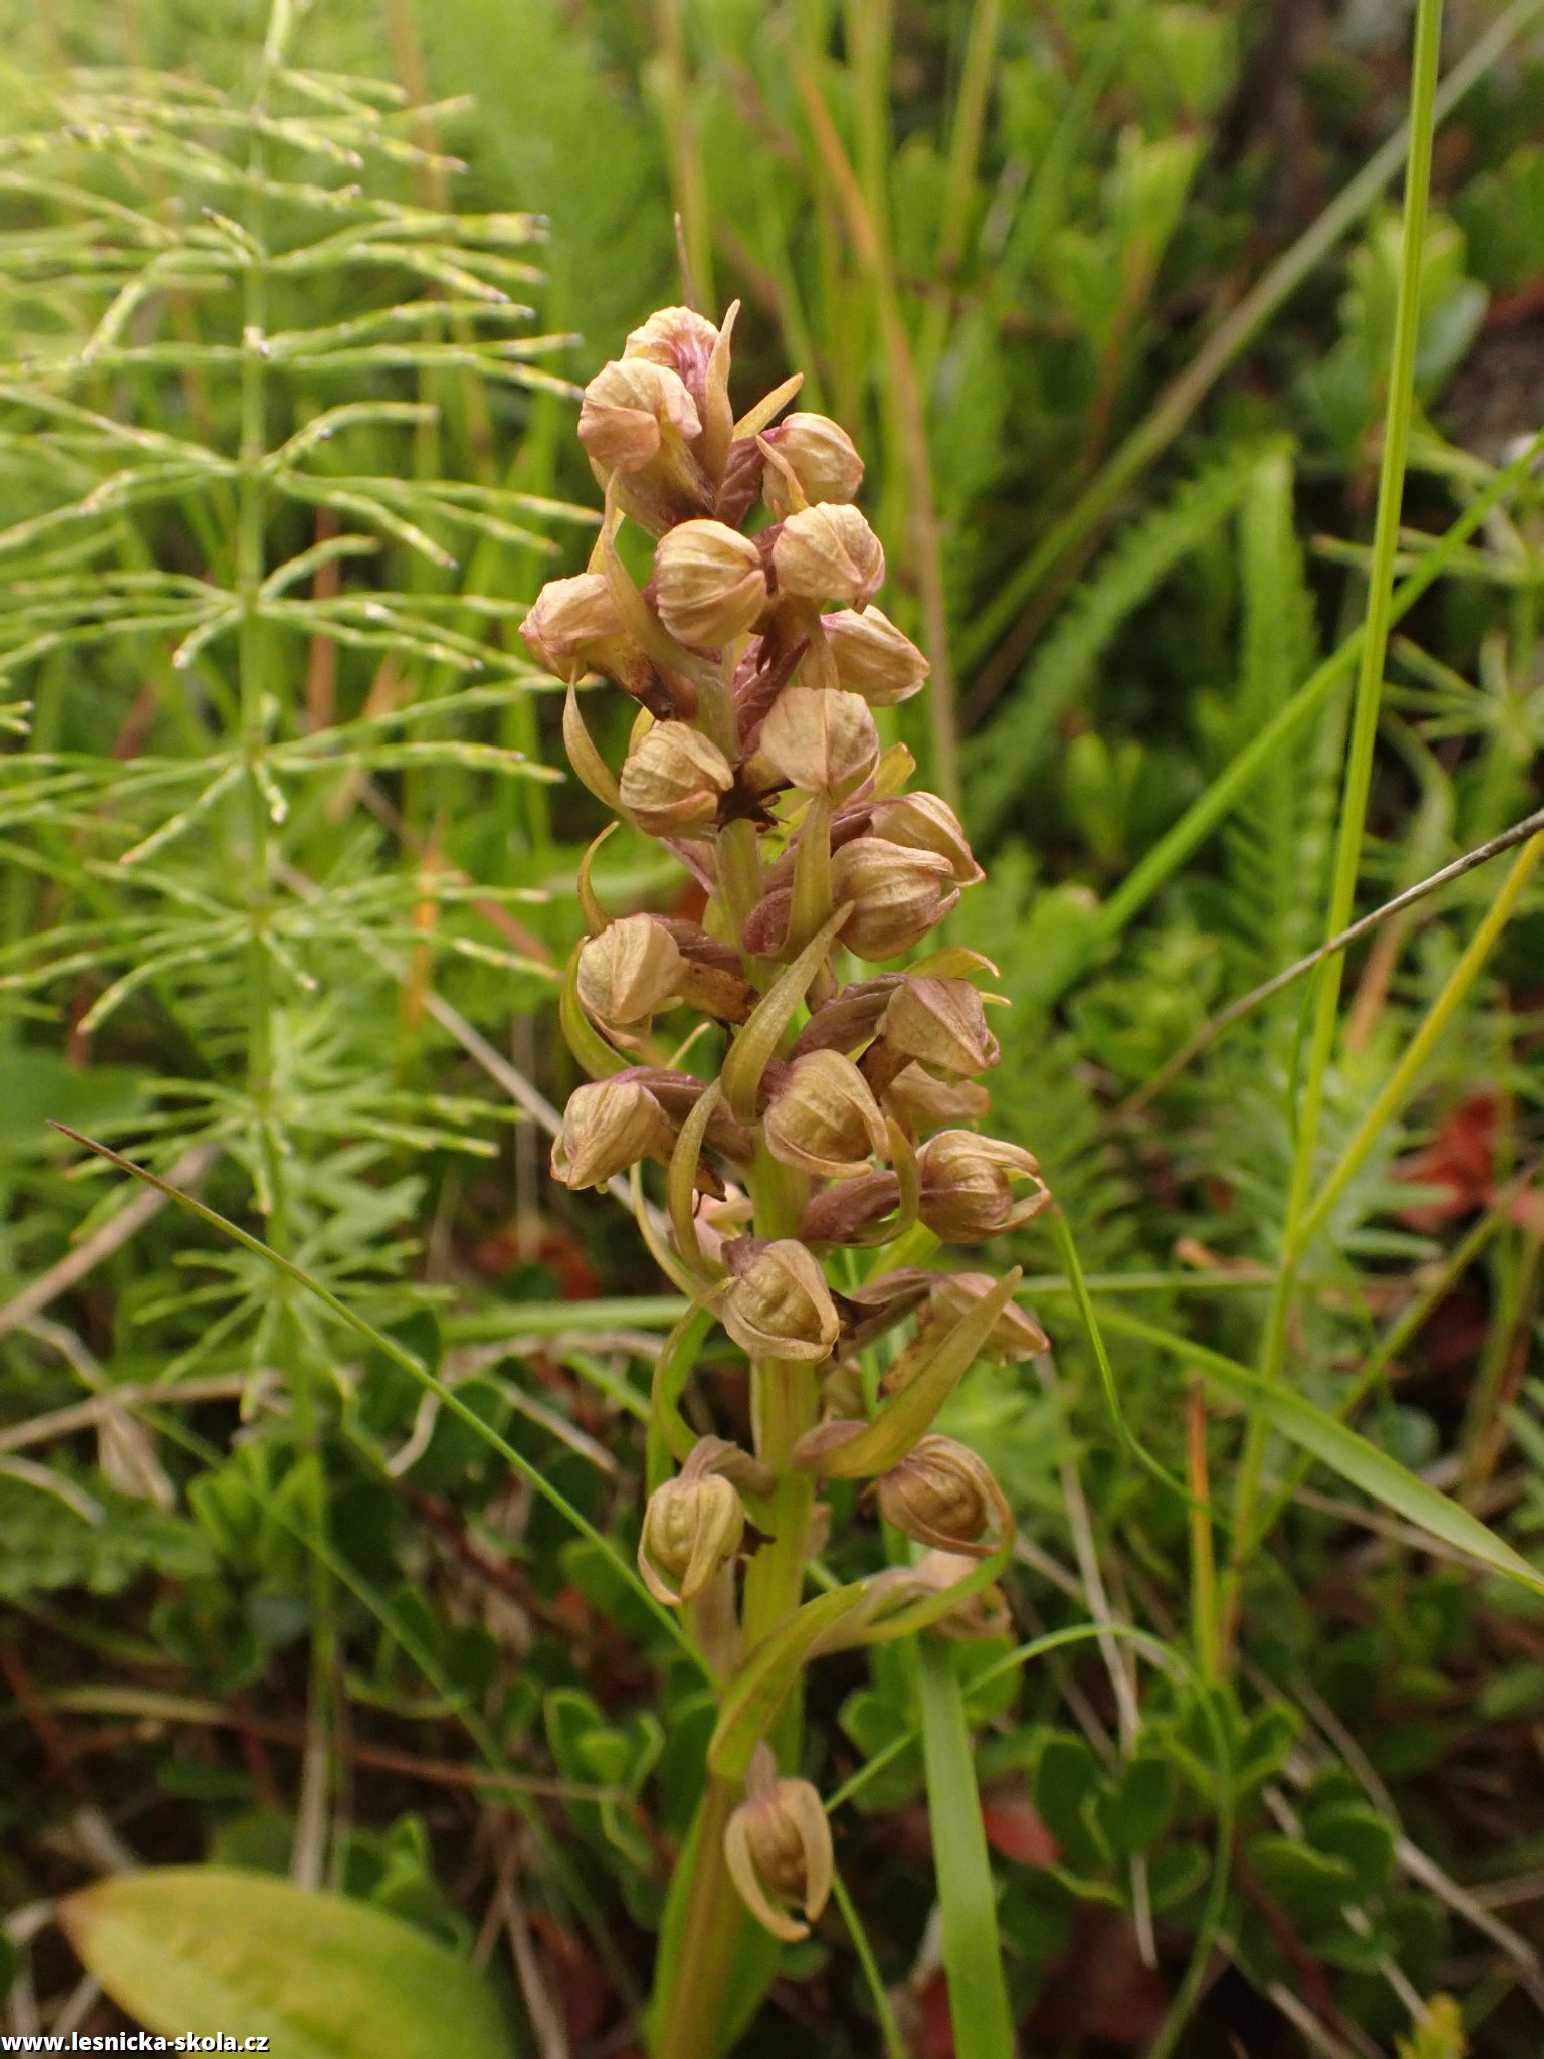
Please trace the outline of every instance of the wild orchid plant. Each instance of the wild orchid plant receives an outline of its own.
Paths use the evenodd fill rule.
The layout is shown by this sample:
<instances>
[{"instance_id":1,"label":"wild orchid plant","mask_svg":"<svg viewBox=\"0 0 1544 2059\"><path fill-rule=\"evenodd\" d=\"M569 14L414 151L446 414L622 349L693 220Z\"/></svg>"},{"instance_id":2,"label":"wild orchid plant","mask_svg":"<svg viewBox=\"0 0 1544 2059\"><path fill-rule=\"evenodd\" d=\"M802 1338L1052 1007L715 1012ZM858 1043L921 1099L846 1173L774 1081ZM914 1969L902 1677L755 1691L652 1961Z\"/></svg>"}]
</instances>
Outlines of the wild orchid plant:
<instances>
[{"instance_id":1,"label":"wild orchid plant","mask_svg":"<svg viewBox=\"0 0 1544 2059\"><path fill-rule=\"evenodd\" d=\"M530 648L567 686L563 732L575 773L617 816L668 847L707 894L701 923L648 913L607 918L583 866L579 885L590 932L569 964L561 1016L573 1054L592 1078L570 1096L551 1169L570 1188L604 1187L625 1173L657 1256L694 1304L658 1366L640 1572L658 1602L682 1612L719 1699L705 1791L666 1919L654 2029L665 2059L702 2059L721 2050L758 1979L745 1911L774 1939L797 1940L821 1914L834 1876L828 1817L800 1766L799 1674L818 1654L928 1629L968 1636L1001 1627L1006 1608L992 1583L1012 1544L1013 1515L983 1458L931 1426L961 1374L979 1357L1024 1360L1046 1348L1043 1333L1013 1301L1019 1278L928 1266L938 1242L976 1243L1021 1225L1049 1200L1030 1153L967 1128L989 1107L978 1077L1000 1059L978 983L994 969L975 952L950 948L896 970L983 875L955 813L935 794L905 791L913 760L900 744L882 751L874 712L919 692L929 670L921 651L873 604L885 571L882 546L854 502L865 467L849 436L823 415L788 412L797 376L735 420L729 396L732 307L720 327L685 307L655 313L586 388L578 430L606 499L605 521L588 572L547 585L524 623ZM750 1358L752 1448L690 1431L677 1404L706 1310ZM830 1524L822 1486L858 1480L908 1560L805 1603L806 1579ZM653 1017L683 1006L723 1031L716 1079L645 1061ZM575 688L593 670L640 704L624 765L614 778L585 727ZM617 549L624 520L654 539L653 575L640 591ZM668 1240L642 1195L643 1161L665 1166ZM915 1332L884 1366L874 1344L909 1319Z\"/></svg>"}]
</instances>

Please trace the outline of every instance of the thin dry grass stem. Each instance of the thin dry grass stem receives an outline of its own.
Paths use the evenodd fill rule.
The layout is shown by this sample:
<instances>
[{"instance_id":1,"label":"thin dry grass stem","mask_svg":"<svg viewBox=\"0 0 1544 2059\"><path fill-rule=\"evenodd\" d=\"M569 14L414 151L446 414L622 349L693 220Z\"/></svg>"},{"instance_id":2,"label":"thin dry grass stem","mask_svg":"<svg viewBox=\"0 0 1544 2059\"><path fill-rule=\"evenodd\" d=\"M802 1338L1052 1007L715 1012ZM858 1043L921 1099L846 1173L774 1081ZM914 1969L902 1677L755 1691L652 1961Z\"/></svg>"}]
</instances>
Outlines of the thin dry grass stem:
<instances>
[{"instance_id":1,"label":"thin dry grass stem","mask_svg":"<svg viewBox=\"0 0 1544 2059\"><path fill-rule=\"evenodd\" d=\"M1121 1124L1138 1115L1171 1086L1184 1070L1238 1023L1330 957L1340 953L1420 901L1544 830L1544 812L1542 808L1466 853L1357 920L1211 1017L1153 1076L1112 1110L1111 1122ZM1347 1048L1357 1048L1347 1030Z\"/></svg>"}]
</instances>

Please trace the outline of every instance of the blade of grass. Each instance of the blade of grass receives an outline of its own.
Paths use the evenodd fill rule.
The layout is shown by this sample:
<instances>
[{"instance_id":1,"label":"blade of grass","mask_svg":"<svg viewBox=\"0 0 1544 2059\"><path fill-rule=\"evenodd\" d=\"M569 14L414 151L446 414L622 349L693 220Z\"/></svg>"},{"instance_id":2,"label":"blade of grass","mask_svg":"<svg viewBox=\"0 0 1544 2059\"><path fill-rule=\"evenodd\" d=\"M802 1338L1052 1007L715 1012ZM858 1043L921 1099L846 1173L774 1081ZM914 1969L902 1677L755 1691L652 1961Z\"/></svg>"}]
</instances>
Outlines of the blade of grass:
<instances>
[{"instance_id":1,"label":"blade of grass","mask_svg":"<svg viewBox=\"0 0 1544 2059\"><path fill-rule=\"evenodd\" d=\"M1359 878L1388 640L1393 618L1395 567L1414 394L1427 211L1434 137L1443 0L1418 0L1412 68L1409 165L1406 180L1396 311L1367 611L1325 930L1331 938L1348 924ZM1295 1140L1276 1290L1267 1316L1260 1360L1261 1377L1268 1391L1280 1382L1327 1075L1337 1022L1344 961L1333 953L1314 972L1309 1049L1296 1111ZM1233 1645L1267 1432L1265 1412L1256 1410L1250 1416L1234 1488L1232 1550L1219 1593L1219 1647L1225 1665Z\"/></svg>"},{"instance_id":2,"label":"blade of grass","mask_svg":"<svg viewBox=\"0 0 1544 2059\"><path fill-rule=\"evenodd\" d=\"M1348 1421L1486 1245L1508 1219L1513 1202L1538 1175L1536 1163L1525 1169L1496 1194L1487 1210L1459 1242L1407 1309L1389 1326L1366 1358L1333 1411L1338 1420ZM1293 1465L1258 1522L1255 1541L1256 1548L1275 1527L1314 1463L1306 1453Z\"/></svg>"},{"instance_id":3,"label":"blade of grass","mask_svg":"<svg viewBox=\"0 0 1544 2059\"><path fill-rule=\"evenodd\" d=\"M1310 972L1330 954L1343 952L1386 921L1544 829L1543 808L1414 884L1227 1006L1210 1019L1145 1084L1113 1110L1112 1123L1121 1124L1151 1104L1193 1062L1240 1021Z\"/></svg>"},{"instance_id":4,"label":"blade of grass","mask_svg":"<svg viewBox=\"0 0 1544 2059\"><path fill-rule=\"evenodd\" d=\"M839 1871L835 1871L832 1880L832 1896L844 1920L874 2008L884 2059L909 2059L909 2054L858 1910Z\"/></svg>"},{"instance_id":5,"label":"blade of grass","mask_svg":"<svg viewBox=\"0 0 1544 2059\"><path fill-rule=\"evenodd\" d=\"M268 1519L284 1530L324 1567L330 1579L347 1591L401 1648L475 1746L488 1772L498 1778L521 1816L556 1887L582 1921L619 1990L635 2011L641 2003L636 1981L580 1868L573 1864L547 1824L475 1702L444 1669L411 1622L403 1620L389 1601L319 1533L309 1530L280 1495L266 1493L252 1475L247 1487ZM225 1454L165 1410L146 1409L142 1418L160 1434L201 1460L211 1474L222 1464Z\"/></svg>"},{"instance_id":6,"label":"blade of grass","mask_svg":"<svg viewBox=\"0 0 1544 2059\"><path fill-rule=\"evenodd\" d=\"M1125 1623L1090 1623L1067 1626L1025 1643L977 1675L974 1684L979 1691L1036 1660L1062 1649L1111 1637L1127 1641L1165 1671L1176 1675L1201 1692L1200 1710L1213 1748L1217 1785L1217 1815L1211 1880L1187 1968L1163 2023L1144 2059L1170 2059L1210 1973L1213 1950L1227 1906L1234 1835L1233 1767L1225 1732L1205 1683L1182 1654L1152 1635ZM918 1740L920 1729L913 1726L890 1740L826 1801L828 1815L853 1798Z\"/></svg>"},{"instance_id":7,"label":"blade of grass","mask_svg":"<svg viewBox=\"0 0 1544 2059\"><path fill-rule=\"evenodd\" d=\"M994 1883L975 1772L974 1758L953 1646L939 1638L917 1639L915 1661L934 1865L942 1923L943 1954L956 2059L1014 2059L1017 2045L1005 1979Z\"/></svg>"},{"instance_id":8,"label":"blade of grass","mask_svg":"<svg viewBox=\"0 0 1544 2059\"><path fill-rule=\"evenodd\" d=\"M1447 979L1422 1024L1384 1084L1314 1200L1297 1222L1296 1249L1300 1252L1324 1226L1337 1200L1365 1161L1383 1131L1413 1093L1427 1058L1474 984L1485 961L1504 928L1544 852L1544 834L1537 835L1519 852L1494 902Z\"/></svg>"},{"instance_id":9,"label":"blade of grass","mask_svg":"<svg viewBox=\"0 0 1544 2059\"><path fill-rule=\"evenodd\" d=\"M1282 1383L1273 1385L1235 1360L1125 1312L1106 1311L1109 1326L1197 1367L1220 1389L1249 1408L1265 1429L1285 1436L1372 1499L1452 1549L1538 1594L1544 1594L1544 1574L1464 1509L1359 1434Z\"/></svg>"}]
</instances>

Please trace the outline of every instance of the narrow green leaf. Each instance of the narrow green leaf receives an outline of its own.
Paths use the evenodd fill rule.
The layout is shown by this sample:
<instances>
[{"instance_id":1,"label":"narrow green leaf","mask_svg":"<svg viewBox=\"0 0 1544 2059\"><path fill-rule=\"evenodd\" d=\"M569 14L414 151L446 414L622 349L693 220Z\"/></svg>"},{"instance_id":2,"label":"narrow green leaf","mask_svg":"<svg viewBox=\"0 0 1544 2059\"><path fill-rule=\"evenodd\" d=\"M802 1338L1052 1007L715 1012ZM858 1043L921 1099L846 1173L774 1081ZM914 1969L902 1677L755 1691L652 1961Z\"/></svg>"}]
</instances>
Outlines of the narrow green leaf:
<instances>
[{"instance_id":1,"label":"narrow green leaf","mask_svg":"<svg viewBox=\"0 0 1544 2059\"><path fill-rule=\"evenodd\" d=\"M808 1460L795 1453L796 1461L825 1478L862 1478L886 1471L915 1446L983 1347L1022 1279L1022 1270L1014 1267L938 1343L900 1394L880 1410L860 1434L834 1446L821 1440L821 1432L812 1433Z\"/></svg>"},{"instance_id":2,"label":"narrow green leaf","mask_svg":"<svg viewBox=\"0 0 1544 2059\"><path fill-rule=\"evenodd\" d=\"M769 1730L778 1711L816 1645L839 1625L844 1617L868 1599L867 1582L835 1590L803 1605L773 1634L755 1647L728 1685L708 1751L710 1771L724 1778L743 1780L756 1747Z\"/></svg>"},{"instance_id":3,"label":"narrow green leaf","mask_svg":"<svg viewBox=\"0 0 1544 2059\"><path fill-rule=\"evenodd\" d=\"M1105 1324L1194 1364L1220 1389L1257 1411L1268 1427L1291 1440L1370 1498L1439 1541L1497 1573L1544 1595L1544 1573L1515 1551L1484 1524L1369 1441L1286 1386L1269 1383L1231 1359L1125 1313L1105 1311Z\"/></svg>"},{"instance_id":4,"label":"narrow green leaf","mask_svg":"<svg viewBox=\"0 0 1544 2059\"><path fill-rule=\"evenodd\" d=\"M721 1083L730 1108L743 1120L755 1119L756 1099L762 1075L781 1038L803 1001L836 935L853 910L849 902L837 910L771 986L737 1034L721 1069Z\"/></svg>"},{"instance_id":5,"label":"narrow green leaf","mask_svg":"<svg viewBox=\"0 0 1544 2059\"><path fill-rule=\"evenodd\" d=\"M697 1176L704 1138L712 1116L721 1099L721 1086L714 1080L707 1085L681 1125L667 1174L667 1206L679 1254L690 1268L703 1268L703 1255L697 1229L695 1209Z\"/></svg>"},{"instance_id":6,"label":"narrow green leaf","mask_svg":"<svg viewBox=\"0 0 1544 2059\"><path fill-rule=\"evenodd\" d=\"M566 689L562 719L562 736L571 767L583 785L604 806L614 811L620 809L620 789L617 781L594 743L578 705L575 688L571 683Z\"/></svg>"},{"instance_id":7,"label":"narrow green leaf","mask_svg":"<svg viewBox=\"0 0 1544 2059\"><path fill-rule=\"evenodd\" d=\"M974 1756L956 1669L956 1647L935 1639L921 1639L916 1652L929 1815L942 1928L943 1951L955 2059L1014 2059L1017 2049L998 1927L995 1889L975 1773Z\"/></svg>"},{"instance_id":8,"label":"narrow green leaf","mask_svg":"<svg viewBox=\"0 0 1544 2059\"><path fill-rule=\"evenodd\" d=\"M450 2048L462 2059L510 2059L516 2047L488 1986L474 1969L411 1925L370 1905L328 1893L311 1893L266 1875L187 1865L118 1875L67 1899L59 1910L61 1924L83 1962L117 2004L149 2029L164 2036L225 2031L267 2037L270 2049L288 2059L436 2059Z\"/></svg>"}]
</instances>

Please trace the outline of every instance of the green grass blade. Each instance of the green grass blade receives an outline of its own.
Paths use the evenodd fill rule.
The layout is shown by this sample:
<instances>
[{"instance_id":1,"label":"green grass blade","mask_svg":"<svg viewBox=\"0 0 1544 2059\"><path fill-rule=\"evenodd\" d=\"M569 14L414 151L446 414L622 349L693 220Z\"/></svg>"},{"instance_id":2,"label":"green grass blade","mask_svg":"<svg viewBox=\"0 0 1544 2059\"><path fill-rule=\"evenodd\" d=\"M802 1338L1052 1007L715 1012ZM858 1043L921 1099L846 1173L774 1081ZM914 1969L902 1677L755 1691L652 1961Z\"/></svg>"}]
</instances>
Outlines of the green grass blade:
<instances>
[{"instance_id":1,"label":"green grass blade","mask_svg":"<svg viewBox=\"0 0 1544 2059\"><path fill-rule=\"evenodd\" d=\"M916 1656L924 1760L937 1889L942 1916L943 1954L956 2059L1014 2059L1017 2044L1004 1974L994 1883L976 1779L973 1753L953 1647L936 1637L919 1639Z\"/></svg>"},{"instance_id":2,"label":"green grass blade","mask_svg":"<svg viewBox=\"0 0 1544 2059\"><path fill-rule=\"evenodd\" d=\"M1251 1409L1267 1429L1283 1435L1376 1502L1441 1543L1514 1582L1544 1595L1544 1574L1469 1513L1349 1427L1281 1383L1273 1384L1230 1358L1124 1312L1105 1311L1106 1325L1197 1366L1216 1387Z\"/></svg>"}]
</instances>

